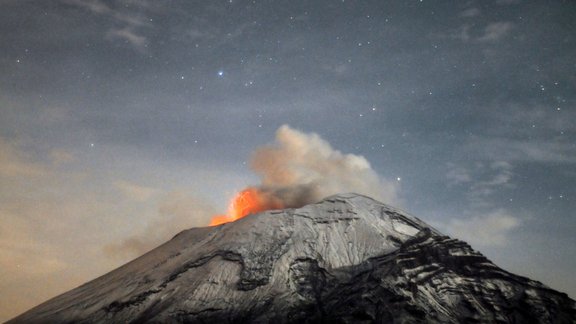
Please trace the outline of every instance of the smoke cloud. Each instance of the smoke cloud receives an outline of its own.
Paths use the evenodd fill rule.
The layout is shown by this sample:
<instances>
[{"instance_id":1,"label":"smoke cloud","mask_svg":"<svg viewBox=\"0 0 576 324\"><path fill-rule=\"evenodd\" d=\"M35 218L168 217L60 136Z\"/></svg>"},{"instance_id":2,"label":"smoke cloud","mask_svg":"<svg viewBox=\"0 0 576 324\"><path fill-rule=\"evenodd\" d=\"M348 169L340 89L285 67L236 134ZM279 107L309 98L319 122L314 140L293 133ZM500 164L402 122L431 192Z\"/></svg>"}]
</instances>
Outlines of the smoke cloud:
<instances>
[{"instance_id":1,"label":"smoke cloud","mask_svg":"<svg viewBox=\"0 0 576 324\"><path fill-rule=\"evenodd\" d=\"M144 230L118 243L105 246L104 251L107 255L116 259L126 260L147 252L170 239L180 230L187 228L205 226L207 222L215 213L215 209L203 199L197 198L196 196L186 192L176 191L167 194L159 203L158 212L159 217L148 224Z\"/></svg>"},{"instance_id":2,"label":"smoke cloud","mask_svg":"<svg viewBox=\"0 0 576 324\"><path fill-rule=\"evenodd\" d=\"M397 190L397 183L380 178L364 157L352 154L344 154L332 148L329 143L313 133L304 133L285 125L277 130L274 143L257 148L251 158L251 167L261 178L261 184L243 189L232 202L227 215L217 215L216 210L207 202L192 195L179 192L170 193L161 201L158 211L158 218L154 220L142 231L117 244L109 245L104 250L110 256L121 259L126 259L146 252L169 239L179 230L191 227L204 226L208 224L214 225L235 220L250 214L272 209L295 208L318 201L330 195L346 192L354 192L367 195L376 199L398 205ZM138 198L149 195L148 190L143 190L139 187L122 182L116 182L117 187L131 197Z\"/></svg>"},{"instance_id":3,"label":"smoke cloud","mask_svg":"<svg viewBox=\"0 0 576 324\"><path fill-rule=\"evenodd\" d=\"M271 206L281 205L286 208L297 207L316 202L330 195L346 192L354 192L367 195L376 199L393 204L398 204L397 183L380 178L366 159L362 156L351 154L344 154L333 148L330 144L315 133L304 133L294 129L287 125L283 125L276 131L276 141L272 144L258 148L254 153L251 160L251 167L261 178L261 184L255 188L261 193L260 198L265 200L264 204Z\"/></svg>"}]
</instances>

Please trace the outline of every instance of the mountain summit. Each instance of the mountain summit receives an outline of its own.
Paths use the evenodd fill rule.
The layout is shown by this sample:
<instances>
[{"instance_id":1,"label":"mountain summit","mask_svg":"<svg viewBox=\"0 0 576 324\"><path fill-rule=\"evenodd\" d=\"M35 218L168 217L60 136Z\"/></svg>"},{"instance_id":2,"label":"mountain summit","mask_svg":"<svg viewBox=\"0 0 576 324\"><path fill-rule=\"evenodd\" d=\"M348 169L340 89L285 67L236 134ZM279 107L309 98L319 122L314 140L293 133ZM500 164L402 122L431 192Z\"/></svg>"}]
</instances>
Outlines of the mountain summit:
<instances>
[{"instance_id":1,"label":"mountain summit","mask_svg":"<svg viewBox=\"0 0 576 324\"><path fill-rule=\"evenodd\" d=\"M48 301L15 318L7 323L143 323L270 323L306 322L375 323L576 323L575 302L565 294L553 290L538 282L512 274L498 267L464 242L444 235L419 219L367 197L355 194L339 194L302 208L268 211L248 216L237 221L214 227L194 228L182 232L166 243L118 269Z\"/></svg>"}]
</instances>

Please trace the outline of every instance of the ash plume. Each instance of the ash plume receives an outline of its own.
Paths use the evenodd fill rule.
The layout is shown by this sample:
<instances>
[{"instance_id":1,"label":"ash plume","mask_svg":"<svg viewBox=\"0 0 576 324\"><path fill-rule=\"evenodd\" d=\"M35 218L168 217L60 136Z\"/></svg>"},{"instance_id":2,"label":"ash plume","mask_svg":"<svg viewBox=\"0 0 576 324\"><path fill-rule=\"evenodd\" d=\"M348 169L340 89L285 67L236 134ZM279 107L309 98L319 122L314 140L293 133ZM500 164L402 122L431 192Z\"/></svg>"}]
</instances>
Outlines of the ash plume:
<instances>
[{"instance_id":1,"label":"ash plume","mask_svg":"<svg viewBox=\"0 0 576 324\"><path fill-rule=\"evenodd\" d=\"M147 227L131 236L117 243L107 245L103 248L103 252L109 257L120 260L127 260L133 257L145 253L169 239L176 233L184 228L204 226L206 222L215 212L215 208L204 199L198 197L190 193L179 191L174 191L165 195L160 202L158 208L158 218L153 220Z\"/></svg>"},{"instance_id":2,"label":"ash plume","mask_svg":"<svg viewBox=\"0 0 576 324\"><path fill-rule=\"evenodd\" d=\"M154 221L144 230L119 243L106 246L104 250L107 255L117 258L123 258L144 253L168 238L179 229L205 225L207 219L211 219L210 226L232 221L250 214L273 209L296 208L319 201L328 196L345 192L354 192L366 195L391 204L398 204L397 183L380 178L364 157L352 154L344 154L334 149L330 144L315 133L304 133L285 125L277 130L275 140L272 144L257 148L253 154L250 163L252 170L258 174L262 183L242 189L233 200L226 215L215 214L216 209L203 200L189 195L171 194L160 206L158 213L161 218Z\"/></svg>"},{"instance_id":3,"label":"ash plume","mask_svg":"<svg viewBox=\"0 0 576 324\"><path fill-rule=\"evenodd\" d=\"M344 192L354 192L367 195L392 204L398 204L397 189L397 183L379 177L370 164L363 156L351 154L344 154L333 148L330 144L315 133L305 133L283 124L277 131L274 143L256 149L251 158L251 168L261 177L261 184L255 187L261 194L264 205L276 206L280 204L286 208L294 208L318 201L327 196Z\"/></svg>"}]
</instances>

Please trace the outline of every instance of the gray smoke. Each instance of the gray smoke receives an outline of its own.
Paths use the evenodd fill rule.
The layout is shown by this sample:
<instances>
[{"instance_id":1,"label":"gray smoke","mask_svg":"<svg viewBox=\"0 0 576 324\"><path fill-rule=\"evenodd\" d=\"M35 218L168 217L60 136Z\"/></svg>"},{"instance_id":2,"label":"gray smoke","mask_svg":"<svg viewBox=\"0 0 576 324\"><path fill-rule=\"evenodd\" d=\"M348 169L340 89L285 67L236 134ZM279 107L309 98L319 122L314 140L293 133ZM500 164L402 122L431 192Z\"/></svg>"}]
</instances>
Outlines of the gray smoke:
<instances>
[{"instance_id":1,"label":"gray smoke","mask_svg":"<svg viewBox=\"0 0 576 324\"><path fill-rule=\"evenodd\" d=\"M154 220L143 230L117 243L108 245L104 247L104 253L112 258L122 260L127 260L131 258L142 254L156 247L171 238L182 229L205 226L208 220L216 213L216 209L204 199L196 197L195 195L185 192L174 191L169 193L162 198L158 208L158 218Z\"/></svg>"},{"instance_id":2,"label":"gray smoke","mask_svg":"<svg viewBox=\"0 0 576 324\"><path fill-rule=\"evenodd\" d=\"M255 188L261 192L270 206L277 206L279 200L284 207L297 207L316 202L330 195L346 192L354 192L366 195L391 204L398 204L397 189L397 183L380 178L363 156L351 154L344 154L332 148L330 144L315 133L304 133L286 125L282 125L276 132L276 140L273 144L258 148L253 155L251 161L251 167L261 178L261 184Z\"/></svg>"},{"instance_id":3,"label":"gray smoke","mask_svg":"<svg viewBox=\"0 0 576 324\"><path fill-rule=\"evenodd\" d=\"M394 205L398 205L397 190L397 183L380 178L364 157L352 154L344 154L332 148L330 144L314 133L304 133L285 125L277 129L275 143L255 149L251 161L251 168L261 177L261 185L245 188L257 191L260 210L288 208L295 208L316 202L330 195L346 192L357 192ZM167 195L159 205L158 218L142 231L116 244L106 246L104 250L108 255L116 258L125 259L144 253L170 238L180 229L207 225L209 219L217 214L215 209L205 200L180 192L174 192ZM129 192L139 197L143 196L140 191L136 192L129 186ZM126 189L125 183L121 188Z\"/></svg>"}]
</instances>

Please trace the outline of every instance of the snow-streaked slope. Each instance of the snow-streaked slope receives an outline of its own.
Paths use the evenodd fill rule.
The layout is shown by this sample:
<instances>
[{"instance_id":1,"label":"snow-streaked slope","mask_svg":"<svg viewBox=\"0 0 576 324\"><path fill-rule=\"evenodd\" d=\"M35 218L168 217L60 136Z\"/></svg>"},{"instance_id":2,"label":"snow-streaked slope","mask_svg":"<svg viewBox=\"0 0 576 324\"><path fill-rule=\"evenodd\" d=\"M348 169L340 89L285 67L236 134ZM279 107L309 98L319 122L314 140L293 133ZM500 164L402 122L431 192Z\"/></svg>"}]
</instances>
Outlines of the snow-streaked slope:
<instances>
[{"instance_id":1,"label":"snow-streaked slope","mask_svg":"<svg viewBox=\"0 0 576 324\"><path fill-rule=\"evenodd\" d=\"M263 212L221 226L186 230L165 244L108 274L46 302L14 319L9 323L58 322L115 322L119 323L158 322L269 322L324 321L413 322L510 321L536 317L544 322L571 322L575 319L573 302L565 295L551 290L541 284L503 271L463 242L448 238L418 219L367 197L355 194L340 194L301 208Z\"/></svg>"}]
</instances>

